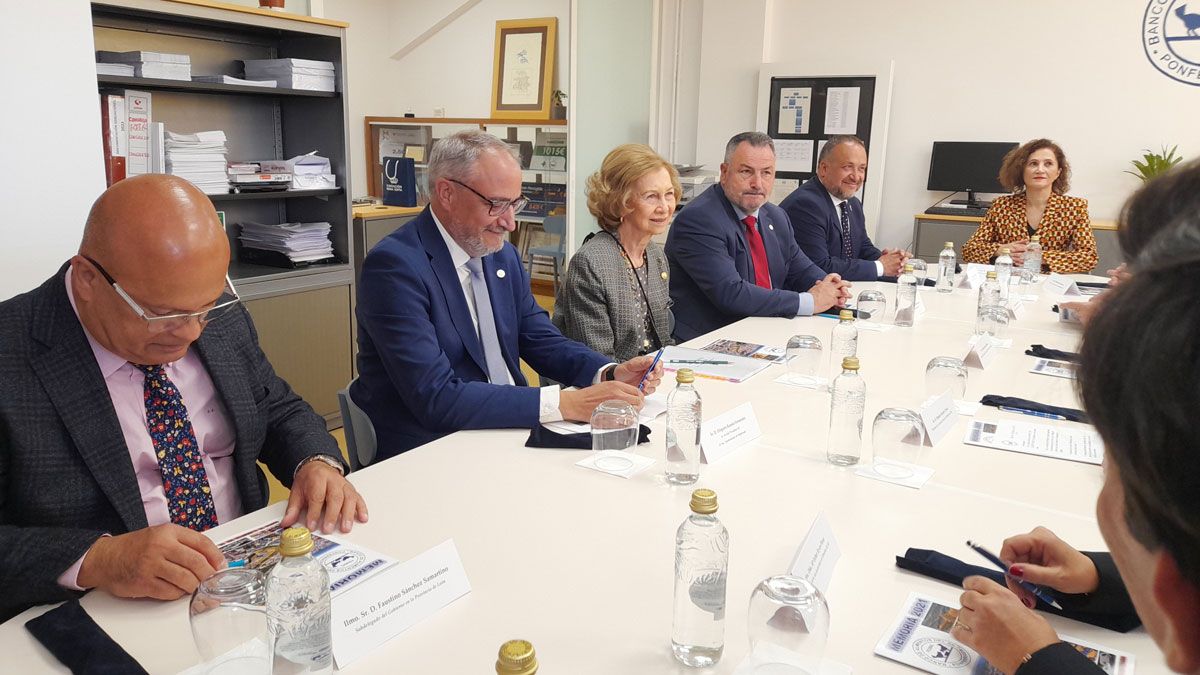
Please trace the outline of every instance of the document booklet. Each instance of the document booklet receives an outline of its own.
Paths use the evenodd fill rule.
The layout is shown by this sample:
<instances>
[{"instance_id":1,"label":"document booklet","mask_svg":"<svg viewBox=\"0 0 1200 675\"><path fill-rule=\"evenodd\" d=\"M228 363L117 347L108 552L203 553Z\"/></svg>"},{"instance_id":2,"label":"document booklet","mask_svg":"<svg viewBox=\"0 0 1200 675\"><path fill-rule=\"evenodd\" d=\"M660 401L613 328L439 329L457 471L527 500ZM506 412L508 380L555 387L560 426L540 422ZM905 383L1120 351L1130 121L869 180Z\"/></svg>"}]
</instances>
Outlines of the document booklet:
<instances>
[{"instance_id":1,"label":"document booklet","mask_svg":"<svg viewBox=\"0 0 1200 675\"><path fill-rule=\"evenodd\" d=\"M1010 421L976 421L971 422L963 442L967 444L1098 465L1102 463L1104 449L1100 436L1091 425L1052 426L1044 424Z\"/></svg>"},{"instance_id":2,"label":"document booklet","mask_svg":"<svg viewBox=\"0 0 1200 675\"><path fill-rule=\"evenodd\" d=\"M756 358L674 346L667 346L664 351L661 361L666 371L676 371L682 368L691 368L697 376L739 383L751 377L771 365L772 361L762 358Z\"/></svg>"},{"instance_id":3,"label":"document booklet","mask_svg":"<svg viewBox=\"0 0 1200 675\"><path fill-rule=\"evenodd\" d=\"M713 342L702 349L706 351L765 360L782 364L786 359L785 349L781 347L769 347L764 345L724 339L720 339Z\"/></svg>"},{"instance_id":4,"label":"document booklet","mask_svg":"<svg viewBox=\"0 0 1200 675\"><path fill-rule=\"evenodd\" d=\"M314 545L312 556L322 562L329 574L331 594L334 598L398 563L396 559L347 542L314 532L312 536ZM282 530L278 520L236 536L217 545L228 562L242 562L245 567L259 570L265 577L280 559L278 549Z\"/></svg>"},{"instance_id":5,"label":"document booklet","mask_svg":"<svg viewBox=\"0 0 1200 675\"><path fill-rule=\"evenodd\" d=\"M913 593L909 596L896 620L880 640L875 649L876 654L930 673L941 675L959 674L980 675L1000 675L999 671L971 649L953 639L949 633L958 615L956 604ZM1134 671L1134 658L1131 654L1120 652L1072 637L1060 637L1110 675L1132 675Z\"/></svg>"}]
</instances>

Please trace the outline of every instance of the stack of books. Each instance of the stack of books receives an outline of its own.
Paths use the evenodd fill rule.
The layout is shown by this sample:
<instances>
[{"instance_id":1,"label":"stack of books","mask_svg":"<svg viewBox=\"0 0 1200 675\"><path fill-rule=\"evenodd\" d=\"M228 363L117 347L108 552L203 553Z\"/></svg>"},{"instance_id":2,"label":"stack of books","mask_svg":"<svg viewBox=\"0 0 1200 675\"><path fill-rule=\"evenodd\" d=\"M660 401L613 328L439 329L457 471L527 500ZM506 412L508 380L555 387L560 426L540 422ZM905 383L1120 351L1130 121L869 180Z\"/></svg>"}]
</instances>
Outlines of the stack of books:
<instances>
[{"instance_id":1,"label":"stack of books","mask_svg":"<svg viewBox=\"0 0 1200 675\"><path fill-rule=\"evenodd\" d=\"M166 172L187 179L207 194L225 194L229 192L229 182L226 170L226 136L222 130L184 134L166 131L165 154Z\"/></svg>"},{"instance_id":2,"label":"stack of books","mask_svg":"<svg viewBox=\"0 0 1200 675\"><path fill-rule=\"evenodd\" d=\"M116 52L108 51L96 51L97 71L103 71L99 64L125 64L133 67L133 75L137 77L179 80L191 80L190 56L186 54L176 54L145 51ZM100 72L100 74L124 74L124 69L118 69L123 72Z\"/></svg>"},{"instance_id":3,"label":"stack of books","mask_svg":"<svg viewBox=\"0 0 1200 675\"><path fill-rule=\"evenodd\" d=\"M265 224L252 222L242 222L240 229L241 252L239 257L242 261L279 267L295 268L331 260L335 257L329 237L331 226L329 222Z\"/></svg>"},{"instance_id":4,"label":"stack of books","mask_svg":"<svg viewBox=\"0 0 1200 675\"><path fill-rule=\"evenodd\" d=\"M245 77L249 80L276 80L279 87L298 89L332 92L336 90L335 66L332 62L290 58L280 59L245 60Z\"/></svg>"}]
</instances>

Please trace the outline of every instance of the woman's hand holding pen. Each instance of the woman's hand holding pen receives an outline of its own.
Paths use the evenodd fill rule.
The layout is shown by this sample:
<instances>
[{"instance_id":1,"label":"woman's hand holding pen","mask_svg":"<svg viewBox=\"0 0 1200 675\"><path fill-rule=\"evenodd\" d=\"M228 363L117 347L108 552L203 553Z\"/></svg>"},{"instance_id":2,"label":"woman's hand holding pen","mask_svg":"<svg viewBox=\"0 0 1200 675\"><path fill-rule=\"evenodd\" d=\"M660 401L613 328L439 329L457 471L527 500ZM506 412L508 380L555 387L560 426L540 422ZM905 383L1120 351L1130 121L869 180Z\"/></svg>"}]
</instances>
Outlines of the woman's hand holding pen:
<instances>
[{"instance_id":1,"label":"woman's hand holding pen","mask_svg":"<svg viewBox=\"0 0 1200 675\"><path fill-rule=\"evenodd\" d=\"M1009 574L1021 580L1070 594L1089 593L1095 591L1099 583L1097 571L1091 560L1044 527L1038 527L1029 533L1015 536L1005 540L999 554L1000 558L1010 564ZM1036 599L1011 579L1007 582L1010 589L1029 607L1036 605Z\"/></svg>"}]
</instances>

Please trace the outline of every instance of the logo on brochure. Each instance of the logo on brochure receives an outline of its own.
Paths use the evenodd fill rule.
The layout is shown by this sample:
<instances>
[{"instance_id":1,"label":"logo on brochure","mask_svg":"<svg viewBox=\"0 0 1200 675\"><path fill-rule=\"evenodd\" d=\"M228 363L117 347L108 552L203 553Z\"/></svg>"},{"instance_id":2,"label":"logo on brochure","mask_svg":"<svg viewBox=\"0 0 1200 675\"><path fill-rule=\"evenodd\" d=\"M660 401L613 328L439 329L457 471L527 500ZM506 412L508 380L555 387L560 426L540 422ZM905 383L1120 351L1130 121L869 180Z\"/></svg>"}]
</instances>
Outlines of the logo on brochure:
<instances>
[{"instance_id":1,"label":"logo on brochure","mask_svg":"<svg viewBox=\"0 0 1200 675\"><path fill-rule=\"evenodd\" d=\"M1150 0L1143 19L1141 37L1146 56L1153 66L1163 74L1177 81L1194 86L1200 86L1200 0L1192 0L1196 11L1189 11L1188 0Z\"/></svg>"},{"instance_id":2,"label":"logo on brochure","mask_svg":"<svg viewBox=\"0 0 1200 675\"><path fill-rule=\"evenodd\" d=\"M949 668L962 668L971 662L971 656L961 645L936 638L925 637L917 640L913 643L913 652L922 659L933 665Z\"/></svg>"},{"instance_id":3,"label":"logo on brochure","mask_svg":"<svg viewBox=\"0 0 1200 675\"><path fill-rule=\"evenodd\" d=\"M348 570L355 569L364 563L366 559L365 554L361 551L339 547L320 558L320 562L329 570L336 574L340 573L344 570Z\"/></svg>"}]
</instances>

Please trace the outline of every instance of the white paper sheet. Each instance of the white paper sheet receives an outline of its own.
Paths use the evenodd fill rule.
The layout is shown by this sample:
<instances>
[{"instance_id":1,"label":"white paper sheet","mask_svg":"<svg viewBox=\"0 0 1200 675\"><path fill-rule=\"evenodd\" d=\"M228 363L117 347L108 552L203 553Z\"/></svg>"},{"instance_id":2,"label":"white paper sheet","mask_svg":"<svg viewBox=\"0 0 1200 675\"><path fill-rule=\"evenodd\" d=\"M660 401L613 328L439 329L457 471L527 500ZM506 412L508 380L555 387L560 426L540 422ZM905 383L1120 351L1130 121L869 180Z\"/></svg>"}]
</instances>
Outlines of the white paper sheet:
<instances>
[{"instance_id":1,"label":"white paper sheet","mask_svg":"<svg viewBox=\"0 0 1200 675\"><path fill-rule=\"evenodd\" d=\"M1012 421L976 421L971 422L963 440L967 444L1047 457L1100 465L1103 459L1104 449L1102 440L1094 428L1089 425L1074 425L1070 427Z\"/></svg>"},{"instance_id":2,"label":"white paper sheet","mask_svg":"<svg viewBox=\"0 0 1200 675\"><path fill-rule=\"evenodd\" d=\"M780 93L778 124L778 133L786 133L805 134L809 133L812 88L781 88ZM778 141L776 141L777 150L778 152Z\"/></svg>"},{"instance_id":3,"label":"white paper sheet","mask_svg":"<svg viewBox=\"0 0 1200 675\"><path fill-rule=\"evenodd\" d=\"M776 171L805 172L810 173L814 171L814 140L807 140L775 139L776 161Z\"/></svg>"},{"instance_id":4,"label":"white paper sheet","mask_svg":"<svg viewBox=\"0 0 1200 675\"><path fill-rule=\"evenodd\" d=\"M860 87L829 87L827 93L824 133L828 135L853 134L857 133L857 123L859 115Z\"/></svg>"}]
</instances>

